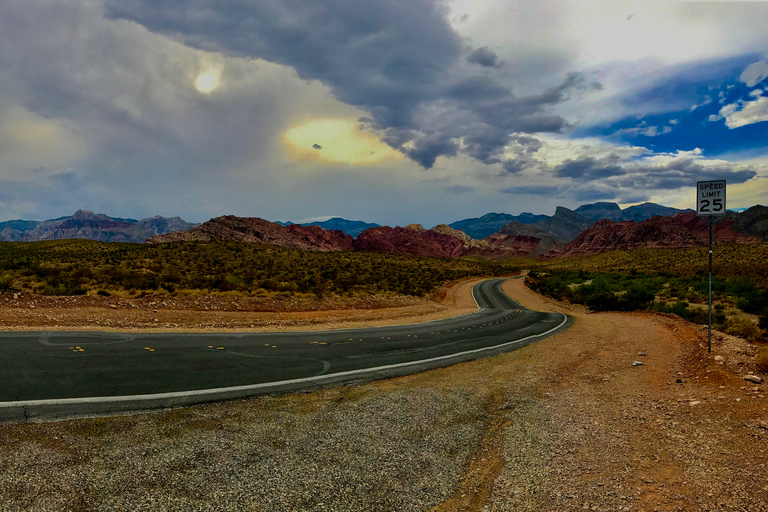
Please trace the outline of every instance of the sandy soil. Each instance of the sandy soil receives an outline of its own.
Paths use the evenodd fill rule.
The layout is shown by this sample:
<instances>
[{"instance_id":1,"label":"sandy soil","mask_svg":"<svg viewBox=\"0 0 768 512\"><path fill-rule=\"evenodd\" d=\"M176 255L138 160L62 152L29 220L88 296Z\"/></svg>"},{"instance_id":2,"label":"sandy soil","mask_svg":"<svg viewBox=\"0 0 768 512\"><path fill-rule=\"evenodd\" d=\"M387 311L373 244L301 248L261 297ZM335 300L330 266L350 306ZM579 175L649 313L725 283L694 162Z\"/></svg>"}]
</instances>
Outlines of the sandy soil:
<instances>
[{"instance_id":1,"label":"sandy soil","mask_svg":"<svg viewBox=\"0 0 768 512\"><path fill-rule=\"evenodd\" d=\"M705 332L679 319L655 314L587 313L583 308L546 300L525 288L521 280L510 280L504 290L532 309L567 312L576 320L568 331L513 352L405 377L310 393L210 404L156 413L45 424L0 426L0 510L290 510L379 511L660 510L768 510L768 406L764 385L743 380L754 371L754 345L716 332L712 355L706 352ZM460 287L441 299L457 307L469 305Z\"/></svg>"}]
</instances>

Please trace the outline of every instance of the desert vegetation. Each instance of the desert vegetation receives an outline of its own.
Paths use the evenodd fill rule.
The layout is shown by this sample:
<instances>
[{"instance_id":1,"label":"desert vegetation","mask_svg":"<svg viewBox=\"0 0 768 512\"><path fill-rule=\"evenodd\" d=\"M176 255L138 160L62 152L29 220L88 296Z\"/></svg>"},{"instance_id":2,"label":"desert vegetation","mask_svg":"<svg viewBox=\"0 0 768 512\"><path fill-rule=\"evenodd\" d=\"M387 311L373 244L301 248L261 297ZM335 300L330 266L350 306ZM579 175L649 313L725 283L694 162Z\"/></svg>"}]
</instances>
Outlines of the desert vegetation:
<instances>
[{"instance_id":1,"label":"desert vegetation","mask_svg":"<svg viewBox=\"0 0 768 512\"><path fill-rule=\"evenodd\" d=\"M554 259L537 264L538 269L625 273L633 271L652 275L666 273L677 276L693 277L706 275L708 271L708 247L691 248L642 248L606 252L593 255ZM736 279L746 276L757 286L768 287L768 244L764 243L744 244L740 243L714 245L713 274L721 278Z\"/></svg>"},{"instance_id":2,"label":"desert vegetation","mask_svg":"<svg viewBox=\"0 0 768 512\"><path fill-rule=\"evenodd\" d=\"M48 295L117 294L134 295L144 293L224 293L263 296L278 294L299 295L401 294L422 296L428 294L445 282L469 276L496 275L513 271L511 266L475 260L419 257L357 252L312 252L261 244L217 241L205 242L179 242L151 245L124 243L106 243L84 240L63 240L59 241L0 244L0 291L20 290Z\"/></svg>"},{"instance_id":3,"label":"desert vegetation","mask_svg":"<svg viewBox=\"0 0 768 512\"><path fill-rule=\"evenodd\" d=\"M706 303L708 296L708 277L703 275L687 276L676 276L669 272L647 274L633 271L626 273L592 272L584 270L552 270L545 272L539 270L530 272L527 283L530 288L553 298L586 305L593 311L626 311L649 310L675 314L694 323L708 324L708 313ZM713 325L723 332L754 341L764 338L768 333L768 288L760 288L750 279L742 277L728 279L717 276L712 279L713 301ZM755 315L760 319L757 324L748 316L740 316L736 313Z\"/></svg>"}]
</instances>

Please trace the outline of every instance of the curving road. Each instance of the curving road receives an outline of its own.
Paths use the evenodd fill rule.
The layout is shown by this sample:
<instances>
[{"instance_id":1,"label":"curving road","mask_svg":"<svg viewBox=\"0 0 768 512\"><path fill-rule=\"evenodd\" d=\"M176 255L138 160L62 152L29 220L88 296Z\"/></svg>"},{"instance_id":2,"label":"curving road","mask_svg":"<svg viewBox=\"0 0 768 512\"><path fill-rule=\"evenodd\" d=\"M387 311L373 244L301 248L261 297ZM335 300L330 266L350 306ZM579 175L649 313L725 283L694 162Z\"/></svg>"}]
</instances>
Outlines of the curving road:
<instances>
[{"instance_id":1,"label":"curving road","mask_svg":"<svg viewBox=\"0 0 768 512\"><path fill-rule=\"evenodd\" d=\"M307 332L207 334L72 332L22 332L0 333L0 421L46 420L83 415L97 415L180 405L278 392L313 390L329 386L354 383L407 374L516 349L565 329L571 323L567 316L556 313L539 313L524 308L501 291L502 279L489 279L473 287L473 296L481 309L477 312L450 319L413 325L347 330Z\"/></svg>"}]
</instances>

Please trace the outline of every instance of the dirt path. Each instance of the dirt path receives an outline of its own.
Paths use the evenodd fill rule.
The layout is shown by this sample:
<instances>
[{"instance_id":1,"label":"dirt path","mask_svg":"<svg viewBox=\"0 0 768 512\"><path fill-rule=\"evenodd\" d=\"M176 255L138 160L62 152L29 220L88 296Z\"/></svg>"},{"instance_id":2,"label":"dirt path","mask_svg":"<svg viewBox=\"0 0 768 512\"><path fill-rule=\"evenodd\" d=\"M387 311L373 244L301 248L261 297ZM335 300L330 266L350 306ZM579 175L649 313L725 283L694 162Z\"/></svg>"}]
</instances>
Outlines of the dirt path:
<instances>
[{"instance_id":1,"label":"dirt path","mask_svg":"<svg viewBox=\"0 0 768 512\"><path fill-rule=\"evenodd\" d=\"M764 385L744 381L743 374L753 372L751 346L733 337L716 335L713 356L707 355L703 336L693 326L666 316L644 314L586 313L582 308L550 302L527 290L520 280L510 280L504 287L516 300L535 309L564 311L576 318L573 326L563 333L511 353L400 378L306 394L217 403L150 414L44 424L0 426L0 510L331 510L335 511L706 510L768 510L768 407ZM713 361L716 354L725 354L723 365Z\"/></svg>"}]
</instances>

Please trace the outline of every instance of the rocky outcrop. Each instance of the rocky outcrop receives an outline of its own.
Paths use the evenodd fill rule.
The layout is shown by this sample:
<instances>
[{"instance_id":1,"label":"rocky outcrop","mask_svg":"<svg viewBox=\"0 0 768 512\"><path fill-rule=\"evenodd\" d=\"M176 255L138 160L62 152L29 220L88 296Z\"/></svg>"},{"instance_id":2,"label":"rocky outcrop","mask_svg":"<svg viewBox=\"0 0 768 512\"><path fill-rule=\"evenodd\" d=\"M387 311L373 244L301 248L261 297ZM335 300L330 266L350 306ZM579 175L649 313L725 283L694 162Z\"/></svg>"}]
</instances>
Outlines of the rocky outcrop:
<instances>
[{"instance_id":1,"label":"rocky outcrop","mask_svg":"<svg viewBox=\"0 0 768 512\"><path fill-rule=\"evenodd\" d=\"M486 239L489 242L496 246L510 248L520 255L524 255L539 256L554 248L558 248L564 246L566 241L552 234L538 225L529 225L516 222L511 222L497 233Z\"/></svg>"},{"instance_id":2,"label":"rocky outcrop","mask_svg":"<svg viewBox=\"0 0 768 512\"><path fill-rule=\"evenodd\" d=\"M175 232L150 238L146 242L150 244L178 241L197 241L224 240L271 244L291 248L319 251L348 251L353 249L353 238L345 233L335 230L325 230L317 226L308 226L294 225L284 226L259 218L247 218L232 216L222 216L210 220L190 230Z\"/></svg>"},{"instance_id":3,"label":"rocky outcrop","mask_svg":"<svg viewBox=\"0 0 768 512\"><path fill-rule=\"evenodd\" d=\"M715 218L713 225L713 240L717 243L739 242L746 241L750 238L739 232L734 229L734 223L738 214L729 211L725 216ZM672 218L681 223L689 230L698 236L702 243L708 243L709 235L709 222L707 218L697 216L694 211L674 215Z\"/></svg>"},{"instance_id":4,"label":"rocky outcrop","mask_svg":"<svg viewBox=\"0 0 768 512\"><path fill-rule=\"evenodd\" d=\"M457 238L430 230L419 231L408 227L394 227L383 226L363 231L354 241L354 249L359 251L439 257L456 257L464 255L466 251L463 242Z\"/></svg>"}]
</instances>

